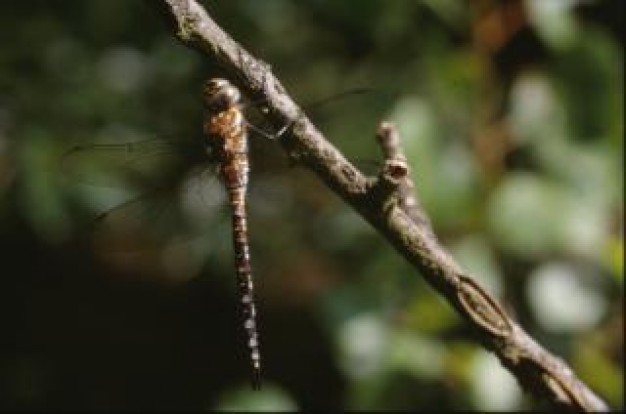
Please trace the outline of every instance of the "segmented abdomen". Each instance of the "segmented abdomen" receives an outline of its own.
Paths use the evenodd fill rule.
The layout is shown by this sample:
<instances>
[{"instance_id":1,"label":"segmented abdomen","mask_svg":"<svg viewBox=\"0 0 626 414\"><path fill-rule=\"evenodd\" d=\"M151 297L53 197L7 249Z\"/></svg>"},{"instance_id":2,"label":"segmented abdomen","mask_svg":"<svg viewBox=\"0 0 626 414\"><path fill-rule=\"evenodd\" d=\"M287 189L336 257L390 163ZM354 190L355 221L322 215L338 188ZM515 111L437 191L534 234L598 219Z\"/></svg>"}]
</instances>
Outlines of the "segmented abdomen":
<instances>
[{"instance_id":1,"label":"segmented abdomen","mask_svg":"<svg viewBox=\"0 0 626 414\"><path fill-rule=\"evenodd\" d=\"M257 390L260 386L260 382L261 366L258 333L256 323L256 311L254 297L254 287L253 282L249 248L247 222L245 204L246 187L228 188L232 211L232 225L233 241L238 291L240 300L241 315L249 352L253 378L252 377L253 387Z\"/></svg>"},{"instance_id":2,"label":"segmented abdomen","mask_svg":"<svg viewBox=\"0 0 626 414\"><path fill-rule=\"evenodd\" d=\"M210 141L208 142L220 162L220 175L227 190L232 212L232 228L237 284L240 301L240 313L248 349L252 373L252 384L255 389L260 389L261 365L254 296L254 292L248 235L246 207L246 197L249 173L248 146L245 119L237 106L232 106L208 118L204 127Z\"/></svg>"}]
</instances>

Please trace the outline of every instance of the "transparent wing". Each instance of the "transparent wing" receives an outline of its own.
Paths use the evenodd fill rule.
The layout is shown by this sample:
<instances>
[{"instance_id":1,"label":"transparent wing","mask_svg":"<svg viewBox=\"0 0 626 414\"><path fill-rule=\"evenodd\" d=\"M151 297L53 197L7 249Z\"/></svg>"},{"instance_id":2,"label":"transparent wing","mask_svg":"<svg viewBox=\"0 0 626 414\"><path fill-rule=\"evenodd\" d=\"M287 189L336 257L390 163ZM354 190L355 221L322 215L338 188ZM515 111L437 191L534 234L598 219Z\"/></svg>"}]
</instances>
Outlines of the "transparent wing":
<instances>
[{"instance_id":1,"label":"transparent wing","mask_svg":"<svg viewBox=\"0 0 626 414\"><path fill-rule=\"evenodd\" d=\"M336 98L331 97L324 100L310 110L304 109L311 120L331 141L339 145L343 149L349 157L368 158L378 153L371 151L377 149L375 135L381 121L388 120L389 115L393 108L397 96L391 91L369 90L358 90L339 94Z\"/></svg>"},{"instance_id":2,"label":"transparent wing","mask_svg":"<svg viewBox=\"0 0 626 414\"><path fill-rule=\"evenodd\" d=\"M229 224L229 220L223 220L226 216L224 192L218 178L207 169L196 168L185 175L181 181L175 185L159 186L139 195L134 196L123 202L103 211L92 221L90 234L99 249L108 252L130 252L162 249L173 244L216 234L216 230L223 232L224 226Z\"/></svg>"},{"instance_id":3,"label":"transparent wing","mask_svg":"<svg viewBox=\"0 0 626 414\"><path fill-rule=\"evenodd\" d=\"M177 239L187 240L196 237L211 223L216 207L223 205L224 197L212 163L200 139L189 141L159 139L155 138L125 142L110 142L76 145L63 154L60 161L60 170L71 192L94 215L86 230L91 238L107 251L130 251L160 248ZM196 206L192 213L188 210L190 206ZM200 215L203 220L196 220Z\"/></svg>"},{"instance_id":4,"label":"transparent wing","mask_svg":"<svg viewBox=\"0 0 626 414\"><path fill-rule=\"evenodd\" d=\"M172 176L184 168L207 161L208 157L200 139L196 140L146 139L142 140L123 142L111 142L75 145L63 154L60 161L60 171L64 177L73 182L104 186L125 186L132 183L141 185L150 182L157 182L158 178Z\"/></svg>"},{"instance_id":5,"label":"transparent wing","mask_svg":"<svg viewBox=\"0 0 626 414\"><path fill-rule=\"evenodd\" d=\"M176 187L161 187L134 197L103 211L92 222L89 233L100 250L113 253L124 253L162 249L177 243L202 239L206 253L213 253L211 249L222 251L230 248L231 212L223 184L211 170L198 168L189 172ZM246 212L251 216L250 231L252 237L256 237L255 230L257 224L261 226L266 222L275 223L282 220L284 212L292 207L292 194L287 180L273 175L259 176L252 175Z\"/></svg>"},{"instance_id":6,"label":"transparent wing","mask_svg":"<svg viewBox=\"0 0 626 414\"><path fill-rule=\"evenodd\" d=\"M341 119L343 114L350 113L356 108L364 108L362 107L374 108L373 102L380 104L384 103L386 95L379 90L372 88L362 88L354 88L331 94L321 99L315 100L303 105L302 106L303 112L315 122L319 122L324 123L329 120L337 119ZM288 125L273 125L267 121L267 114L269 110L263 101L257 102L247 102L244 107L249 126L252 133L256 133L269 138L276 138L290 126Z\"/></svg>"}]
</instances>

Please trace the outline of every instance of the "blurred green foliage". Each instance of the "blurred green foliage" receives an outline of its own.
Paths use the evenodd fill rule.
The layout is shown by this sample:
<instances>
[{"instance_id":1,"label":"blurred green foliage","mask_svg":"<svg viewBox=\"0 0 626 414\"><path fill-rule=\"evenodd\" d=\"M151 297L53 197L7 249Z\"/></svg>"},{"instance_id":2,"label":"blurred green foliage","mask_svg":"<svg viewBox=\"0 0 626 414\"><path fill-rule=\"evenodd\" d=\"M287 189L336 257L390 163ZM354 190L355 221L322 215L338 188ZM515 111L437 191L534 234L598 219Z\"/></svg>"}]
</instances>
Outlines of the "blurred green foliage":
<instances>
[{"instance_id":1,"label":"blurred green foliage","mask_svg":"<svg viewBox=\"0 0 626 414\"><path fill-rule=\"evenodd\" d=\"M4 409L291 409L514 410L540 407L528 399L494 357L472 343L471 334L453 312L367 224L305 170L290 167L276 144L254 137L251 215L252 251L260 305L266 386L260 394L248 390L245 359L238 342L228 216L204 205L214 190L185 191L195 177L209 177L178 172L188 159L180 153L152 154L140 169L131 162L142 155L109 160L87 159L69 175L62 164L75 144L120 143L157 136L189 141L201 139L200 84L208 76L229 76L209 58L178 43L157 11L158 1L53 1L3 2L0 6L0 235L3 317L0 363L0 406ZM328 136L351 160L378 160L375 129L383 118L397 123L421 199L440 238L460 262L507 307L533 336L561 357L614 408L623 408L623 2L610 0L426 1L237 0L204 2L214 19L250 52L267 63L302 105L359 87L373 88L370 95L333 102L320 109L319 122ZM93 229L94 217L158 184L173 182L168 198L146 197L141 207L153 211L144 226L166 226L171 216L184 221L196 234L172 234L155 248L151 230L136 226L134 213L122 213L111 240L99 239ZM123 242L136 247L127 251L118 247Z\"/></svg>"}]
</instances>

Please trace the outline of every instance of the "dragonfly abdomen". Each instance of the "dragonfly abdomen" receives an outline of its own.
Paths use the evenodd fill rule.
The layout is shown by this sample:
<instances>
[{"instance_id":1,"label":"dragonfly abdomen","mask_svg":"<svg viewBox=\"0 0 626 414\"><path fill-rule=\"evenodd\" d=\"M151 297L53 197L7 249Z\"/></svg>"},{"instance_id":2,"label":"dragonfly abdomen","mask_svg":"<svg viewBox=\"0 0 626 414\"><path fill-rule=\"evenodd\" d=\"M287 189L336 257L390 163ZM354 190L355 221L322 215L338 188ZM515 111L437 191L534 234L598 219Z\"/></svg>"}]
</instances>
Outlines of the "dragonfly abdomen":
<instances>
[{"instance_id":1,"label":"dragonfly abdomen","mask_svg":"<svg viewBox=\"0 0 626 414\"><path fill-rule=\"evenodd\" d=\"M246 196L249 173L248 146L248 138L245 120L240 108L240 92L225 79L211 79L204 86L204 103L208 110L208 116L203 127L209 139L208 143L220 164L220 175L228 193L232 212L232 228L237 284L240 301L240 311L248 349L252 373L252 384L255 389L260 388L261 364L254 298L254 292L247 225Z\"/></svg>"},{"instance_id":2,"label":"dragonfly abdomen","mask_svg":"<svg viewBox=\"0 0 626 414\"><path fill-rule=\"evenodd\" d=\"M254 298L254 287L250 257L250 251L245 204L245 187L229 188L230 199L232 208L232 230L238 292L241 303L240 305L242 322L246 337L253 377L253 388L260 388L260 380L261 366L258 333L256 321L256 310Z\"/></svg>"}]
</instances>

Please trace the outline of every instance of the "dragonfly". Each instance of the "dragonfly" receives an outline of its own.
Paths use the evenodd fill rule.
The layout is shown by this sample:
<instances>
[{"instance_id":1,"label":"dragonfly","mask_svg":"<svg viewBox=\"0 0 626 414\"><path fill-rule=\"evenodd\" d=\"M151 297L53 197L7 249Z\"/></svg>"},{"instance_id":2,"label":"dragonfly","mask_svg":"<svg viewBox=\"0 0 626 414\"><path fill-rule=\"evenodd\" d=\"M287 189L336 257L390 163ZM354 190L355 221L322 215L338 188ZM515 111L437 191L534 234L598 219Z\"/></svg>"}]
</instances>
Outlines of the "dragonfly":
<instances>
[{"instance_id":1,"label":"dragonfly","mask_svg":"<svg viewBox=\"0 0 626 414\"><path fill-rule=\"evenodd\" d=\"M247 341L253 388L260 389L261 381L261 358L256 313L248 231L246 203L250 169L247 126L241 107L241 95L238 89L225 79L215 78L207 80L203 88L203 102L207 111L203 129L207 138L207 145L215 155L220 166L219 173L227 193L232 215L232 229L236 279L240 302L240 314Z\"/></svg>"},{"instance_id":2,"label":"dragonfly","mask_svg":"<svg viewBox=\"0 0 626 414\"><path fill-rule=\"evenodd\" d=\"M265 131L249 122L243 111L245 106L240 91L228 80L221 78L211 78L203 84L202 99L205 112L203 123L204 138L201 147L195 139L186 149L181 164L189 162L200 163L199 151L209 164L217 164L217 174L225 191L230 209L232 241L240 323L246 346L252 388L259 391L262 380L262 364L250 249L247 206L250 169L249 148L249 131L259 133L267 138L276 139L287 130L287 125L275 131ZM180 151L180 142L157 139L119 144L101 144L79 145L71 149L66 155L66 159L71 159L78 155L98 153L111 155L117 165L133 164L138 158L158 161L156 166L151 164L149 169L158 169L159 155ZM152 206L143 205L143 194L112 208L99 215L95 221L99 227L117 213L136 208L150 211ZM308 109L321 106L339 98L371 93L371 89L360 88L351 90L314 103ZM148 221L154 221L159 213L148 211ZM172 187L166 182L154 189ZM137 172L131 167L131 173Z\"/></svg>"},{"instance_id":3,"label":"dragonfly","mask_svg":"<svg viewBox=\"0 0 626 414\"><path fill-rule=\"evenodd\" d=\"M64 174L74 181L118 189L122 177L124 188L141 187L140 194L106 209L91 221L89 232L94 241L100 241L99 248L114 254L156 249L161 249L160 243L170 243L172 235L184 234L197 236L198 230L191 230L170 203L178 198L169 193L179 188L178 180L195 187L185 192L198 193L201 200L194 200L197 205L206 201L207 209L220 202L221 194L205 194L207 187L203 182L214 184L215 175L224 190L231 217L231 229L239 316L245 342L252 388L258 391L261 387L261 357L250 249L247 205L250 168L249 151L249 129L254 127L244 116L242 94L231 82L222 78L210 78L204 82L202 89L203 119L203 139L185 140L149 139L119 143L86 144L76 145L64 154L61 167ZM104 176L98 174L97 166L104 166ZM263 132L268 139L279 137L268 132ZM202 166L189 174L190 165ZM188 178L193 177L195 182L191 185Z\"/></svg>"}]
</instances>

